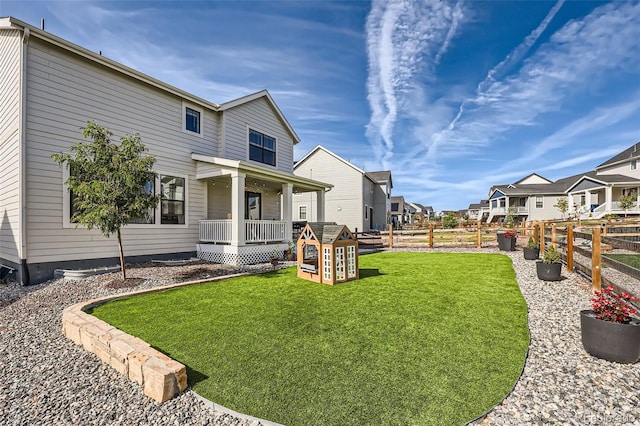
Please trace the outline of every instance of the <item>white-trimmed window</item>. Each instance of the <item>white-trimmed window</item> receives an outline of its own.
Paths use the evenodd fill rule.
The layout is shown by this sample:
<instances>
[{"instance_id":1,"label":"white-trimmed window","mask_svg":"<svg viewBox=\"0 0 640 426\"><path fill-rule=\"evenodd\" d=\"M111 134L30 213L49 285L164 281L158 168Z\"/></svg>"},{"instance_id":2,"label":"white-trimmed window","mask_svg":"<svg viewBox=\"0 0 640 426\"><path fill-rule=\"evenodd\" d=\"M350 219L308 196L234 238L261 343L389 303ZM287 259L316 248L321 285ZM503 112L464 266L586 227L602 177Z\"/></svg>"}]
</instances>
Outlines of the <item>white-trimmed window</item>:
<instances>
[{"instance_id":1,"label":"white-trimmed window","mask_svg":"<svg viewBox=\"0 0 640 426\"><path fill-rule=\"evenodd\" d=\"M630 164L631 170L636 170L637 168L637 160L631 160Z\"/></svg>"},{"instance_id":2,"label":"white-trimmed window","mask_svg":"<svg viewBox=\"0 0 640 426\"><path fill-rule=\"evenodd\" d=\"M156 208L150 208L144 217L131 222L126 226L134 228L139 228L152 226L159 227L165 227L173 225L177 225L180 227L186 227L188 222L187 207L187 199L186 195L188 191L187 177L158 173L155 182L148 182L144 189L149 193L154 193L161 196L161 200ZM74 213L74 205L73 194L68 190L68 186L63 183L63 226L65 228L72 228L78 224L70 221ZM66 182L69 177L69 172L68 167L63 167L63 182Z\"/></svg>"},{"instance_id":3,"label":"white-trimmed window","mask_svg":"<svg viewBox=\"0 0 640 426\"><path fill-rule=\"evenodd\" d=\"M203 109L191 104L183 103L182 106L182 131L186 133L193 134L200 136L203 136L203 121L204 111Z\"/></svg>"},{"instance_id":4,"label":"white-trimmed window","mask_svg":"<svg viewBox=\"0 0 640 426\"><path fill-rule=\"evenodd\" d=\"M164 175L160 175L161 215L161 224L167 224L182 225L186 224L186 179L183 177Z\"/></svg>"},{"instance_id":5,"label":"white-trimmed window","mask_svg":"<svg viewBox=\"0 0 640 426\"><path fill-rule=\"evenodd\" d=\"M252 129L249 129L249 160L258 162L273 166L276 166L276 138L267 135Z\"/></svg>"},{"instance_id":6,"label":"white-trimmed window","mask_svg":"<svg viewBox=\"0 0 640 426\"><path fill-rule=\"evenodd\" d=\"M541 196L536 196L535 199L535 207L538 208L543 208L543 197Z\"/></svg>"},{"instance_id":7,"label":"white-trimmed window","mask_svg":"<svg viewBox=\"0 0 640 426\"><path fill-rule=\"evenodd\" d=\"M307 207L305 206L300 206L299 209L299 219L302 220L306 220L307 216Z\"/></svg>"}]
</instances>

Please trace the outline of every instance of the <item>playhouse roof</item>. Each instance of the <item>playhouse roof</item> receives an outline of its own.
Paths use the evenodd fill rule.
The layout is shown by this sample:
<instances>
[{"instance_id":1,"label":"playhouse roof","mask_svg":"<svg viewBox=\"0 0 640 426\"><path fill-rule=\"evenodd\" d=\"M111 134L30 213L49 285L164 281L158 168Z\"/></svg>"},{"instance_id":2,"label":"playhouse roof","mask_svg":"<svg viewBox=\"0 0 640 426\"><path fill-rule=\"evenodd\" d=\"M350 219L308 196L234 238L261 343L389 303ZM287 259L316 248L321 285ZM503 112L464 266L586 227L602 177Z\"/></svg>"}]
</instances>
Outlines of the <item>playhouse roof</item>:
<instances>
[{"instance_id":1,"label":"playhouse roof","mask_svg":"<svg viewBox=\"0 0 640 426\"><path fill-rule=\"evenodd\" d=\"M349 230L345 225L338 225L334 223L326 224L328 223L307 223L306 227L309 227L317 239L319 241L323 244L330 244L340 239L345 239L341 237L346 233L349 237L349 239L355 239ZM304 230L301 234L304 235Z\"/></svg>"}]
</instances>

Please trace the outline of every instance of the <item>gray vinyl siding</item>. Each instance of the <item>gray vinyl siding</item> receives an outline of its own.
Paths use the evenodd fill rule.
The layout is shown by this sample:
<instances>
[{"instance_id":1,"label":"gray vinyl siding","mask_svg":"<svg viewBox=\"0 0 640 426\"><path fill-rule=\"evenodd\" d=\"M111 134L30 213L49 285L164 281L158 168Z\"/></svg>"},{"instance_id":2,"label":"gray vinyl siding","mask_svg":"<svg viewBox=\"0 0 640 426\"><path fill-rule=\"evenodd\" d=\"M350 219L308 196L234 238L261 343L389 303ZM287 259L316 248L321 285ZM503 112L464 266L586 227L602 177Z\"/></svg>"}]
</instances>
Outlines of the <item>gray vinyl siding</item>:
<instances>
[{"instance_id":1,"label":"gray vinyl siding","mask_svg":"<svg viewBox=\"0 0 640 426\"><path fill-rule=\"evenodd\" d=\"M207 184L208 196L207 200L208 202L207 219L214 220L227 219L230 214L232 209L231 202L231 194L230 183L229 188L225 188L226 183L216 182L215 186L211 184Z\"/></svg>"},{"instance_id":2,"label":"gray vinyl siding","mask_svg":"<svg viewBox=\"0 0 640 426\"><path fill-rule=\"evenodd\" d=\"M528 206L529 210L528 219L529 221L534 220L549 220L559 218L561 217L560 211L554 206L557 202L559 198L567 196L549 195L543 195L543 208L536 208L536 196L529 196Z\"/></svg>"},{"instance_id":3,"label":"gray vinyl siding","mask_svg":"<svg viewBox=\"0 0 640 426\"><path fill-rule=\"evenodd\" d=\"M376 224L379 230L385 230L387 223L387 212L390 211L390 201L387 197L386 189L386 185L375 184L374 187L374 229Z\"/></svg>"},{"instance_id":4,"label":"gray vinyl siding","mask_svg":"<svg viewBox=\"0 0 640 426\"><path fill-rule=\"evenodd\" d=\"M612 166L608 166L598 169L596 173L599 175L618 174L622 175L629 176L636 179L640 179L640 158L637 161L637 168L634 170L631 169L631 162L630 160L623 163Z\"/></svg>"},{"instance_id":5,"label":"gray vinyl siding","mask_svg":"<svg viewBox=\"0 0 640 426\"><path fill-rule=\"evenodd\" d=\"M205 109L202 119L203 137L182 132L182 99L47 44L32 37L28 49L26 155L27 153L27 240L29 244L29 263L117 257L116 237L106 239L99 232L63 227L63 172L50 158L51 154L68 150L69 146L82 138L80 129L91 119L111 130L116 141L126 133L138 132L150 153L156 157L155 171L187 177L187 201L188 227L174 227L161 225L125 227L123 233L125 255L132 256L193 251L198 238L198 221L204 218L204 186L195 179L195 162L190 159L192 151L207 155L217 155L217 120L214 113Z\"/></svg>"},{"instance_id":6,"label":"gray vinyl siding","mask_svg":"<svg viewBox=\"0 0 640 426\"><path fill-rule=\"evenodd\" d=\"M363 174L355 169L322 150L318 150L295 169L294 173L298 176L309 178L335 185L332 189L325 193L325 221L346 225L352 231L363 229L364 212L363 189ZM299 205L308 202L307 216L316 208L316 194L312 193L309 201L305 196L293 196L294 219L299 215Z\"/></svg>"},{"instance_id":7,"label":"gray vinyl siding","mask_svg":"<svg viewBox=\"0 0 640 426\"><path fill-rule=\"evenodd\" d=\"M224 136L224 157L234 160L249 161L248 154L248 132L249 128L276 138L276 169L288 173L293 173L293 140L290 134L266 99L262 97L251 102L228 109L222 113L225 126L223 130ZM262 166L272 167L261 163L255 163Z\"/></svg>"},{"instance_id":8,"label":"gray vinyl siding","mask_svg":"<svg viewBox=\"0 0 640 426\"><path fill-rule=\"evenodd\" d=\"M21 236L19 224L20 206L19 192L20 176L20 159L19 152L20 134L20 95L21 91L20 78L21 32L12 30L0 30L0 84L0 182L3 182L0 186L0 264L2 259L17 263L20 263L19 252L19 247L21 243Z\"/></svg>"}]
</instances>

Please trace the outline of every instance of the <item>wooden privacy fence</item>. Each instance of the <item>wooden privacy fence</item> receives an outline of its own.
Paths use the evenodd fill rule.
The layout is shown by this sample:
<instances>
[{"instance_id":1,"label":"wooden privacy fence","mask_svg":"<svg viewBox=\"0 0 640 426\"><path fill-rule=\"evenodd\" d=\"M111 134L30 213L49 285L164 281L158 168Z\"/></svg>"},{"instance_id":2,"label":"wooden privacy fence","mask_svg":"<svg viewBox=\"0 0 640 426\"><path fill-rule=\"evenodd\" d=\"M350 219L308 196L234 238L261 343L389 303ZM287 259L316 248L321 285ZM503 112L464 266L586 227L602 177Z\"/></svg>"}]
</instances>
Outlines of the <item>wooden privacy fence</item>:
<instances>
[{"instance_id":1,"label":"wooden privacy fence","mask_svg":"<svg viewBox=\"0 0 640 426\"><path fill-rule=\"evenodd\" d=\"M534 227L539 238L541 255L543 255L546 246L552 245L560 250L567 265L567 270L578 272L589 277L594 291L601 291L602 284L612 285L616 288L616 292L629 291L623 286L628 279L640 280L640 270L607 256L603 256L604 253L617 249L623 250L631 254L640 254L640 241L629 240L628 237L640 238L640 225L607 225L590 227L558 226L551 224L535 223ZM620 273L616 283L611 279L602 276L602 269L603 265Z\"/></svg>"}]
</instances>

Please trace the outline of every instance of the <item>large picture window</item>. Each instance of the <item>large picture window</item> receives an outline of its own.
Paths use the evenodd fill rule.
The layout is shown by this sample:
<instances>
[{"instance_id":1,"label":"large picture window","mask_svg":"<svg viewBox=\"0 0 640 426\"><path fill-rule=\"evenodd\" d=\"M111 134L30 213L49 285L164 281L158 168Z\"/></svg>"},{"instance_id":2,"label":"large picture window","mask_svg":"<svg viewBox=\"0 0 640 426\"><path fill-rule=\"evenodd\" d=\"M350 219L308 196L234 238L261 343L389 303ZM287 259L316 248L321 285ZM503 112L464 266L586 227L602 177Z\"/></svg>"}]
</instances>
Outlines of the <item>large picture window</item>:
<instances>
[{"instance_id":1,"label":"large picture window","mask_svg":"<svg viewBox=\"0 0 640 426\"><path fill-rule=\"evenodd\" d=\"M185 224L185 178L161 175L160 179L161 185L161 224Z\"/></svg>"},{"instance_id":2,"label":"large picture window","mask_svg":"<svg viewBox=\"0 0 640 426\"><path fill-rule=\"evenodd\" d=\"M250 160L274 166L276 165L276 139L272 137L251 129L249 131L249 158Z\"/></svg>"}]
</instances>

